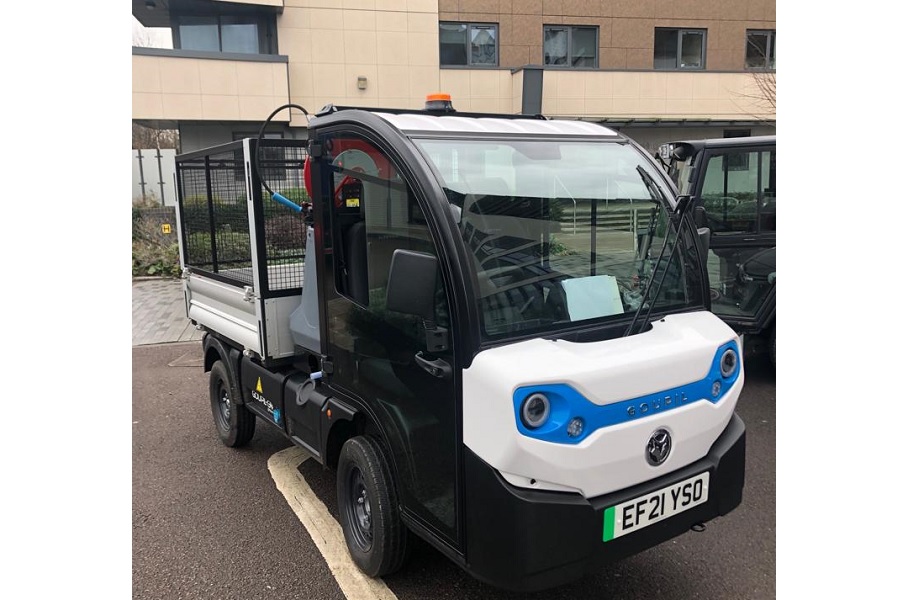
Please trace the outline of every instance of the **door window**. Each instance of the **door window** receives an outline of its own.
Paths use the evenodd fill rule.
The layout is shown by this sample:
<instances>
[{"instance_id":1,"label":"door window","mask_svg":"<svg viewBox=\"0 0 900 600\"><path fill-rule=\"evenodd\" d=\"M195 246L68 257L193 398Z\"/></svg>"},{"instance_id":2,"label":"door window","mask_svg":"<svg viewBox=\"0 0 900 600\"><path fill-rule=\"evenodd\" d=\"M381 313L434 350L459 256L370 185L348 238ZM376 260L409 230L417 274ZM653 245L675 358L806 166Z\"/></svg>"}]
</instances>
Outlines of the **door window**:
<instances>
[{"instance_id":1,"label":"door window","mask_svg":"<svg viewBox=\"0 0 900 600\"><path fill-rule=\"evenodd\" d=\"M335 292L326 304L329 348L335 367L334 384L364 399L376 414L394 454L403 504L450 538L457 537L456 504L456 419L452 345L447 297L440 272L434 284L434 320L426 325L423 318L390 310L386 308L386 292L395 250L406 250L436 255L435 245L424 219L421 207L402 172L374 143L354 134L324 136L324 201L329 203L330 245L331 268ZM424 369L416 356L450 367L450 374L440 378ZM429 342L437 327L445 330L446 344L436 350Z\"/></svg>"}]
</instances>

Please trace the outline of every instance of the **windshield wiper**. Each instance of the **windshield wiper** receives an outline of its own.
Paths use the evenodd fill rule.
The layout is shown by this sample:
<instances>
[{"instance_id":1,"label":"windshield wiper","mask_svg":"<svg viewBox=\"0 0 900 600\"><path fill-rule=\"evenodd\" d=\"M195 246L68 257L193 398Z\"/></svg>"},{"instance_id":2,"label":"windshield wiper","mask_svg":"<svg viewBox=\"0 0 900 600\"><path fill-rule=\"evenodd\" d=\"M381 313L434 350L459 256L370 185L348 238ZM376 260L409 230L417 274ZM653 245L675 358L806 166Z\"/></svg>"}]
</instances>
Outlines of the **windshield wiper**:
<instances>
[{"instance_id":1,"label":"windshield wiper","mask_svg":"<svg viewBox=\"0 0 900 600\"><path fill-rule=\"evenodd\" d=\"M667 230L662 242L659 259L655 264L634 316L623 337L632 335L636 323L646 303L656 277L671 231L675 230L675 245L680 237L683 225L686 220L686 213L691 200L690 196L678 196L673 216L681 215L676 228L673 224L672 219L666 218ZM645 186L661 205L666 201L661 189L658 184L640 164L636 168ZM663 285L660 284L647 307L646 317L637 332L642 331L646 326ZM662 274L662 281L664 281L675 255L674 246ZM651 250L648 245L647 251Z\"/></svg>"}]
</instances>

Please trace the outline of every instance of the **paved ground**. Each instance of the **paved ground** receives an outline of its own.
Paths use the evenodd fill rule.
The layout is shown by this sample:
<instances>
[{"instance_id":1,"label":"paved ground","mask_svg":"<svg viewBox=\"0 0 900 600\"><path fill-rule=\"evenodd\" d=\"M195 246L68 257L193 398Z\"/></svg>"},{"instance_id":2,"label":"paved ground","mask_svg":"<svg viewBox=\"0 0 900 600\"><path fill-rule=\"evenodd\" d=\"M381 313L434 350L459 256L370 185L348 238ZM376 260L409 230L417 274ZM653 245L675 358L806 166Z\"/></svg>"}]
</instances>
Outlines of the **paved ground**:
<instances>
[{"instance_id":1,"label":"paved ground","mask_svg":"<svg viewBox=\"0 0 900 600\"><path fill-rule=\"evenodd\" d=\"M201 340L201 332L192 327L185 315L184 299L181 280L157 278L153 279L133 279L132 296L133 319L132 324L132 340L133 346L159 343Z\"/></svg>"}]
</instances>

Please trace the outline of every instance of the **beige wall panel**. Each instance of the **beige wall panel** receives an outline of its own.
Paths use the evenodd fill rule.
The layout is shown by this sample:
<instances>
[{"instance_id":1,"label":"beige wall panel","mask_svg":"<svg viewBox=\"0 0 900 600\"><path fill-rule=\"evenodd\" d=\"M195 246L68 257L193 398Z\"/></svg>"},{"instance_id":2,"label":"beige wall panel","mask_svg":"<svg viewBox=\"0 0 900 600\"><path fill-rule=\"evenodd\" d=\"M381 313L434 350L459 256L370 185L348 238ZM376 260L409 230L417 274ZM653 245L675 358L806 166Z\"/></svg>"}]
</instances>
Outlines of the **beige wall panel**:
<instances>
[{"instance_id":1,"label":"beige wall panel","mask_svg":"<svg viewBox=\"0 0 900 600\"><path fill-rule=\"evenodd\" d=\"M289 65L289 73L292 98L296 96L309 97L315 95L314 77L312 64L297 63ZM303 105L308 110L310 108Z\"/></svg>"},{"instance_id":2,"label":"beige wall panel","mask_svg":"<svg viewBox=\"0 0 900 600\"><path fill-rule=\"evenodd\" d=\"M430 33L437 36L439 28L439 21L433 13L407 13L407 21L408 31L413 32Z\"/></svg>"},{"instance_id":3,"label":"beige wall panel","mask_svg":"<svg viewBox=\"0 0 900 600\"><path fill-rule=\"evenodd\" d=\"M276 98L271 96L267 97L263 96L256 97L246 96L240 96L238 100L239 102L239 120L264 121L281 102Z\"/></svg>"},{"instance_id":4,"label":"beige wall panel","mask_svg":"<svg viewBox=\"0 0 900 600\"><path fill-rule=\"evenodd\" d=\"M582 116L585 111L585 101L583 97L581 98L557 98L557 114L569 116Z\"/></svg>"},{"instance_id":5,"label":"beige wall panel","mask_svg":"<svg viewBox=\"0 0 900 600\"><path fill-rule=\"evenodd\" d=\"M693 100L689 97L684 97L676 98L670 97L665 100L664 106L659 109L660 113L664 113L675 116L689 116L692 110Z\"/></svg>"},{"instance_id":6,"label":"beige wall panel","mask_svg":"<svg viewBox=\"0 0 900 600\"><path fill-rule=\"evenodd\" d=\"M363 31L374 32L372 24L374 24L377 12L369 10L345 10L343 15L345 31Z\"/></svg>"},{"instance_id":7,"label":"beige wall panel","mask_svg":"<svg viewBox=\"0 0 900 600\"><path fill-rule=\"evenodd\" d=\"M299 8L285 8L283 14L277 18L277 26L280 32L281 28L302 29L309 29L311 26L310 15L310 11L319 9ZM279 34L279 46L283 37Z\"/></svg>"},{"instance_id":8,"label":"beige wall panel","mask_svg":"<svg viewBox=\"0 0 900 600\"><path fill-rule=\"evenodd\" d=\"M339 9L331 8L324 9L322 8L313 8L309 9L310 21L310 27L314 29L323 30L344 30L343 15L344 11Z\"/></svg>"},{"instance_id":9,"label":"beige wall panel","mask_svg":"<svg viewBox=\"0 0 900 600\"><path fill-rule=\"evenodd\" d=\"M692 114L697 115L711 115L716 114L717 110L718 99L714 98L698 98L696 97L692 99L691 108Z\"/></svg>"},{"instance_id":10,"label":"beige wall panel","mask_svg":"<svg viewBox=\"0 0 900 600\"><path fill-rule=\"evenodd\" d=\"M638 99L638 112L636 116L653 116L666 114L667 104L667 100L664 98L642 98L644 97ZM690 102L688 99L688 107L690 106Z\"/></svg>"},{"instance_id":11,"label":"beige wall panel","mask_svg":"<svg viewBox=\"0 0 900 600\"><path fill-rule=\"evenodd\" d=\"M467 101L471 95L470 90L470 72L466 70L444 69L440 71L440 80L441 92L448 93L452 95L454 99L454 106L456 106L456 99Z\"/></svg>"},{"instance_id":12,"label":"beige wall panel","mask_svg":"<svg viewBox=\"0 0 900 600\"><path fill-rule=\"evenodd\" d=\"M344 52L344 45L345 33L342 31L318 29L311 29L308 34L311 39L312 64L342 64L346 62L346 58Z\"/></svg>"},{"instance_id":13,"label":"beige wall panel","mask_svg":"<svg viewBox=\"0 0 900 600\"><path fill-rule=\"evenodd\" d=\"M426 33L408 33L406 36L409 61L409 65L430 66L437 70L439 63L439 46L436 34Z\"/></svg>"},{"instance_id":14,"label":"beige wall panel","mask_svg":"<svg viewBox=\"0 0 900 600\"><path fill-rule=\"evenodd\" d=\"M458 12L460 0L438 0L438 7L440 12Z\"/></svg>"},{"instance_id":15,"label":"beige wall panel","mask_svg":"<svg viewBox=\"0 0 900 600\"><path fill-rule=\"evenodd\" d=\"M612 72L612 94L613 98L637 98L640 94L640 81L637 73L619 72Z\"/></svg>"},{"instance_id":16,"label":"beige wall panel","mask_svg":"<svg viewBox=\"0 0 900 600\"><path fill-rule=\"evenodd\" d=\"M146 93L132 92L132 119L159 119L166 118L163 108L162 100L163 96L157 93Z\"/></svg>"},{"instance_id":17,"label":"beige wall panel","mask_svg":"<svg viewBox=\"0 0 900 600\"><path fill-rule=\"evenodd\" d=\"M696 100L701 98L705 99L716 98L718 95L718 77L712 76L696 76L691 78L691 94Z\"/></svg>"},{"instance_id":18,"label":"beige wall panel","mask_svg":"<svg viewBox=\"0 0 900 600\"><path fill-rule=\"evenodd\" d=\"M273 96L281 96L287 98L289 95L288 72L288 64L278 63L269 65L272 73L273 91Z\"/></svg>"},{"instance_id":19,"label":"beige wall panel","mask_svg":"<svg viewBox=\"0 0 900 600\"><path fill-rule=\"evenodd\" d=\"M162 104L163 114L168 118L174 118L188 120L203 119L202 111L201 96L198 94L164 94L162 97Z\"/></svg>"},{"instance_id":20,"label":"beige wall panel","mask_svg":"<svg viewBox=\"0 0 900 600\"><path fill-rule=\"evenodd\" d=\"M408 66L394 66L381 64L377 68L378 74L380 97L399 98L405 98L410 96Z\"/></svg>"},{"instance_id":21,"label":"beige wall panel","mask_svg":"<svg viewBox=\"0 0 900 600\"><path fill-rule=\"evenodd\" d=\"M473 97L470 102L470 110L476 112L480 112L497 113L501 112L500 103L500 99L496 97Z\"/></svg>"},{"instance_id":22,"label":"beige wall panel","mask_svg":"<svg viewBox=\"0 0 900 600\"><path fill-rule=\"evenodd\" d=\"M412 12L437 13L438 9L438 0L407 0L407 11Z\"/></svg>"},{"instance_id":23,"label":"beige wall panel","mask_svg":"<svg viewBox=\"0 0 900 600\"><path fill-rule=\"evenodd\" d=\"M376 35L375 31L347 31L344 35L344 55L348 64L367 64L372 65L376 64L376 54L377 50Z\"/></svg>"},{"instance_id":24,"label":"beige wall panel","mask_svg":"<svg viewBox=\"0 0 900 600\"><path fill-rule=\"evenodd\" d=\"M312 63L312 40L309 29L283 29L279 28L279 51L283 54L289 56L289 63Z\"/></svg>"},{"instance_id":25,"label":"beige wall panel","mask_svg":"<svg viewBox=\"0 0 900 600\"><path fill-rule=\"evenodd\" d=\"M160 69L159 70L160 61L154 57L136 56L132 56L132 92L157 93L161 92Z\"/></svg>"},{"instance_id":26,"label":"beige wall panel","mask_svg":"<svg viewBox=\"0 0 900 600\"><path fill-rule=\"evenodd\" d=\"M596 116L603 116L612 114L613 110L613 98L585 98L585 115Z\"/></svg>"},{"instance_id":27,"label":"beige wall panel","mask_svg":"<svg viewBox=\"0 0 900 600\"><path fill-rule=\"evenodd\" d=\"M409 64L409 55L406 34L397 32L376 32L377 56L377 62L381 65L405 65Z\"/></svg>"},{"instance_id":28,"label":"beige wall panel","mask_svg":"<svg viewBox=\"0 0 900 600\"><path fill-rule=\"evenodd\" d=\"M160 63L160 87L162 94L200 94L199 60L187 59L181 59L171 59Z\"/></svg>"},{"instance_id":29,"label":"beige wall panel","mask_svg":"<svg viewBox=\"0 0 900 600\"><path fill-rule=\"evenodd\" d=\"M343 96L345 92L345 65L312 64L315 93L315 97L319 103L324 104L331 102L335 102L334 98Z\"/></svg>"},{"instance_id":30,"label":"beige wall panel","mask_svg":"<svg viewBox=\"0 0 900 600\"><path fill-rule=\"evenodd\" d=\"M503 72L496 70L470 70L470 97L474 99L477 98L498 98L500 95L499 74Z\"/></svg>"},{"instance_id":31,"label":"beige wall panel","mask_svg":"<svg viewBox=\"0 0 900 600\"><path fill-rule=\"evenodd\" d=\"M407 11L408 7L407 0L375 0L375 9L381 11Z\"/></svg>"},{"instance_id":32,"label":"beige wall panel","mask_svg":"<svg viewBox=\"0 0 900 600\"><path fill-rule=\"evenodd\" d=\"M613 73L604 72L602 73L593 73L585 77L585 98L612 98L613 94Z\"/></svg>"},{"instance_id":33,"label":"beige wall panel","mask_svg":"<svg viewBox=\"0 0 900 600\"><path fill-rule=\"evenodd\" d=\"M201 108L204 119L215 120L240 120L239 97L234 95L203 95L201 98ZM276 105L271 105L270 112L276 108Z\"/></svg>"},{"instance_id":34,"label":"beige wall panel","mask_svg":"<svg viewBox=\"0 0 900 600\"><path fill-rule=\"evenodd\" d=\"M344 94L349 97L377 98L381 92L380 81L377 66L370 64L362 63L360 64L349 64L345 65L345 90ZM366 90L358 90L358 80L359 76L366 77Z\"/></svg>"},{"instance_id":35,"label":"beige wall panel","mask_svg":"<svg viewBox=\"0 0 900 600\"><path fill-rule=\"evenodd\" d=\"M648 72L636 73L639 80L639 95L643 98L667 98L666 78L664 73L660 73ZM690 94L690 89L687 93Z\"/></svg>"},{"instance_id":36,"label":"beige wall panel","mask_svg":"<svg viewBox=\"0 0 900 600\"><path fill-rule=\"evenodd\" d=\"M375 4L375 0L344 0L342 5L344 9L363 9L374 10L376 6Z\"/></svg>"},{"instance_id":37,"label":"beige wall panel","mask_svg":"<svg viewBox=\"0 0 900 600\"><path fill-rule=\"evenodd\" d=\"M238 94L237 79L237 69L234 62L223 60L207 60L199 67L200 75L200 94L218 94L234 96Z\"/></svg>"},{"instance_id":38,"label":"beige wall panel","mask_svg":"<svg viewBox=\"0 0 900 600\"><path fill-rule=\"evenodd\" d=\"M636 97L617 97L613 99L613 109L612 114L616 116L633 116L639 114L640 109L639 104L640 99Z\"/></svg>"},{"instance_id":39,"label":"beige wall panel","mask_svg":"<svg viewBox=\"0 0 900 600\"><path fill-rule=\"evenodd\" d=\"M585 98L585 73L576 71L559 71L556 83L556 96L561 99L564 98Z\"/></svg>"},{"instance_id":40,"label":"beige wall panel","mask_svg":"<svg viewBox=\"0 0 900 600\"><path fill-rule=\"evenodd\" d=\"M407 20L407 13L403 12L376 12L375 27L376 31L380 31L399 32L406 33L408 29Z\"/></svg>"},{"instance_id":41,"label":"beige wall panel","mask_svg":"<svg viewBox=\"0 0 900 600\"><path fill-rule=\"evenodd\" d=\"M235 68L239 93L241 96L271 96L275 95L273 79L273 72L270 64L264 63L235 62Z\"/></svg>"},{"instance_id":42,"label":"beige wall panel","mask_svg":"<svg viewBox=\"0 0 900 600\"><path fill-rule=\"evenodd\" d=\"M440 89L440 71L434 67L408 66L409 94L412 98L418 98L423 107L427 95L444 91Z\"/></svg>"}]
</instances>

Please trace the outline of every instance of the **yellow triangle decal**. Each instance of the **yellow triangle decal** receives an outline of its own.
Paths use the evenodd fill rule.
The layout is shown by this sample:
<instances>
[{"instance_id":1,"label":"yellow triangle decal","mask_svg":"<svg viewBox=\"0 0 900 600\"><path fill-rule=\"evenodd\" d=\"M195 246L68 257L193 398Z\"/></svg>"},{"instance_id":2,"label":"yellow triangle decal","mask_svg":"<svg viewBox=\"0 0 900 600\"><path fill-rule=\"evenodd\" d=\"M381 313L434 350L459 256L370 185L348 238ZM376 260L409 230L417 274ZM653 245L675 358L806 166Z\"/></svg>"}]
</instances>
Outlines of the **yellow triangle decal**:
<instances>
[{"instance_id":1,"label":"yellow triangle decal","mask_svg":"<svg viewBox=\"0 0 900 600\"><path fill-rule=\"evenodd\" d=\"M263 389L261 383L261 378L258 378L257 384L256 387L256 391L259 393L263 393Z\"/></svg>"}]
</instances>

